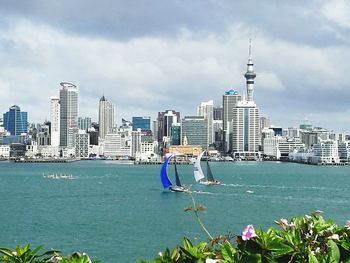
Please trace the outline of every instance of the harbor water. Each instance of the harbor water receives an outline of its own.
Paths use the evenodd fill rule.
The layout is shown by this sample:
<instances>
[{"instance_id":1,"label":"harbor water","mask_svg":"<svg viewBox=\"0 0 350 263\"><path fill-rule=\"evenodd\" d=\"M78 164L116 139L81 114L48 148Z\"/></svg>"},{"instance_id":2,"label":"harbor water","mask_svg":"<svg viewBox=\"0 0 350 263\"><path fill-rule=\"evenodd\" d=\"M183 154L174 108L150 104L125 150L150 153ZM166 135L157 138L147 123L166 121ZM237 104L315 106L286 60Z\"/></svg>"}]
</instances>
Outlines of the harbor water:
<instances>
[{"instance_id":1,"label":"harbor water","mask_svg":"<svg viewBox=\"0 0 350 263\"><path fill-rule=\"evenodd\" d=\"M168 247L173 248L185 236L194 241L207 238L196 222L192 212L184 212L184 208L192 205L190 195L182 193L171 193L163 191L159 177L160 165L137 165L123 164L112 161L83 161L68 163L17 163L4 161L0 163L0 198L1 204L0 223L0 247L12 248L29 243L33 247L44 244L44 250L55 249L61 250L64 255L77 251L84 252L103 262L134 262L138 259L153 259L157 253ZM322 210L324 218L333 218L338 225L343 225L350 217L350 166L312 166L290 163L268 162L212 162L211 167L215 178L223 183L219 186L195 185L191 165L179 165L178 170L183 184L190 186L197 204L206 206L206 213L201 214L201 219L212 235L231 233L239 235L247 224L266 229L274 224L274 220L307 214L315 210ZM69 178L54 179L42 175L59 174L72 175L73 179ZM171 164L168 169L171 180L173 168Z\"/></svg>"}]
</instances>

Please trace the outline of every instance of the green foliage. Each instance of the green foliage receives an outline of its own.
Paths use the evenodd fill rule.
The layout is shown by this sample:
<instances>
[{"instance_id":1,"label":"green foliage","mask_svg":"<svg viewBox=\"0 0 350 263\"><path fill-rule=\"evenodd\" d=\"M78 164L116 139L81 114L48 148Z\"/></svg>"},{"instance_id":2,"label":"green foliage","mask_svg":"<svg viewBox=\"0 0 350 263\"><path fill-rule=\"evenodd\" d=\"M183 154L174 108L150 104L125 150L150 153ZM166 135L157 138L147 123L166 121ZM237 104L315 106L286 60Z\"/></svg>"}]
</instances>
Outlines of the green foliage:
<instances>
[{"instance_id":1,"label":"green foliage","mask_svg":"<svg viewBox=\"0 0 350 263\"><path fill-rule=\"evenodd\" d=\"M29 244L22 247L18 245L15 250L13 250L6 248L0 248L0 262L13 263L58 263L56 262L63 263L92 263L91 259L86 255L80 255L80 253L74 253L71 255L66 257L59 255L60 251L52 250L47 251L40 254L38 253L42 250L43 246L39 246L33 250L31 249ZM99 263L99 261L92 261L95 263Z\"/></svg>"},{"instance_id":2,"label":"green foliage","mask_svg":"<svg viewBox=\"0 0 350 263\"><path fill-rule=\"evenodd\" d=\"M308 215L290 218L290 221L283 219L274 222L280 226L280 230L272 227L266 231L258 230L249 236L239 235L236 236L236 242L233 243L224 238L217 238L211 239L208 243L203 242L193 245L189 239L184 238L181 246L176 246L172 252L167 248L164 253L159 253L153 263L184 262L219 262L223 263L240 262L295 262L326 263L345 262L350 263L350 226L338 227L333 220L324 220L319 211Z\"/></svg>"}]
</instances>

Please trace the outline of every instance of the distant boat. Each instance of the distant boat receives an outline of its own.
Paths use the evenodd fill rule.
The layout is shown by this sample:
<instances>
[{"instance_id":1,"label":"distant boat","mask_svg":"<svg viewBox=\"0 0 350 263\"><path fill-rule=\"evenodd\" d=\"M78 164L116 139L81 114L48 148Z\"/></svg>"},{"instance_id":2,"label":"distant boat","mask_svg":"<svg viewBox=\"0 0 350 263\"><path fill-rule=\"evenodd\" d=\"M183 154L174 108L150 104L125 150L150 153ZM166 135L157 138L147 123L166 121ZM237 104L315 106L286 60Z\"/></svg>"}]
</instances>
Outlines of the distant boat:
<instances>
[{"instance_id":1,"label":"distant boat","mask_svg":"<svg viewBox=\"0 0 350 263\"><path fill-rule=\"evenodd\" d=\"M176 164L175 155L171 154L170 156L166 157L166 158L163 163L161 168L160 175L161 182L164 188L174 192L186 192L189 190L188 189L181 185L180 179L178 173L177 167ZM174 156L174 161L175 179L176 182L174 187L173 185L169 178L167 174L167 167L169 162Z\"/></svg>"},{"instance_id":2,"label":"distant boat","mask_svg":"<svg viewBox=\"0 0 350 263\"><path fill-rule=\"evenodd\" d=\"M220 183L220 182L214 179L208 160L208 157L206 160L207 167L206 172L206 178L207 180L205 182L205 176L202 170L201 165L201 159L205 151L203 151L197 158L193 165L193 171L195 180L201 184L208 185L219 185Z\"/></svg>"}]
</instances>

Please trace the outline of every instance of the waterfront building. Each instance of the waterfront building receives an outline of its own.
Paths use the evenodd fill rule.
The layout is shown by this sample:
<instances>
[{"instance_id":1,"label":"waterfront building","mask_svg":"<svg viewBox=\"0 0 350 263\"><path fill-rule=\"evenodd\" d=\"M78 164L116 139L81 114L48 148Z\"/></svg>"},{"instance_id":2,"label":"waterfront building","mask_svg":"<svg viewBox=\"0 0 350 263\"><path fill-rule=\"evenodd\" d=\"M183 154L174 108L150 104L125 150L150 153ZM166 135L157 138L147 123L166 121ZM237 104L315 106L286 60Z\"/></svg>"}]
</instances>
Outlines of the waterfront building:
<instances>
[{"instance_id":1,"label":"waterfront building","mask_svg":"<svg viewBox=\"0 0 350 263\"><path fill-rule=\"evenodd\" d=\"M135 132L135 130L132 131L131 136L131 156L134 157L135 157L141 154L141 128L138 128Z\"/></svg>"},{"instance_id":2,"label":"waterfront building","mask_svg":"<svg viewBox=\"0 0 350 263\"><path fill-rule=\"evenodd\" d=\"M78 117L78 126L80 130L84 130L86 131L92 127L92 122L90 117Z\"/></svg>"},{"instance_id":3,"label":"waterfront building","mask_svg":"<svg viewBox=\"0 0 350 263\"><path fill-rule=\"evenodd\" d=\"M348 141L338 141L338 150L340 162L350 162L350 141L346 140Z\"/></svg>"},{"instance_id":4,"label":"waterfront building","mask_svg":"<svg viewBox=\"0 0 350 263\"><path fill-rule=\"evenodd\" d=\"M181 137L182 145L184 145L184 140L185 136L187 139L187 143L190 145L198 145L206 149L209 145L207 133L208 129L208 123L206 119L202 116L185 116L181 121Z\"/></svg>"},{"instance_id":5,"label":"waterfront building","mask_svg":"<svg viewBox=\"0 0 350 263\"><path fill-rule=\"evenodd\" d=\"M109 133L105 135L104 146L104 156L112 158L122 157L127 156L131 156L131 147L129 143L130 141L125 139L125 134L121 133Z\"/></svg>"},{"instance_id":6,"label":"waterfront building","mask_svg":"<svg viewBox=\"0 0 350 263\"><path fill-rule=\"evenodd\" d=\"M158 141L160 142L164 141L164 138L166 136L168 141L171 135L171 128L174 122L175 123L179 123L180 121L180 112L176 112L175 110L167 110L163 112L158 112L158 119L157 117L158 125Z\"/></svg>"},{"instance_id":7,"label":"waterfront building","mask_svg":"<svg viewBox=\"0 0 350 263\"><path fill-rule=\"evenodd\" d=\"M38 147L38 154L45 158L60 157L60 150L59 146L56 146L48 145L46 146L42 146Z\"/></svg>"},{"instance_id":8,"label":"waterfront building","mask_svg":"<svg viewBox=\"0 0 350 263\"><path fill-rule=\"evenodd\" d=\"M150 131L151 129L151 117L132 117L132 129L133 131L137 131L137 129L141 129L141 131Z\"/></svg>"},{"instance_id":9,"label":"waterfront building","mask_svg":"<svg viewBox=\"0 0 350 263\"><path fill-rule=\"evenodd\" d=\"M260 138L259 115L259 109L253 101L240 101L233 110L234 117L232 123L232 148L235 158L248 159L259 158L259 144Z\"/></svg>"},{"instance_id":10,"label":"waterfront building","mask_svg":"<svg viewBox=\"0 0 350 263\"><path fill-rule=\"evenodd\" d=\"M104 139L105 139L106 134L111 133L113 129L115 126L115 113L113 104L109 101L103 96L102 96L99 102L99 138L103 140Z\"/></svg>"},{"instance_id":11,"label":"waterfront building","mask_svg":"<svg viewBox=\"0 0 350 263\"><path fill-rule=\"evenodd\" d=\"M57 147L60 145L60 102L58 97L51 97L50 100L50 115L51 129L50 133L51 139L51 145Z\"/></svg>"},{"instance_id":12,"label":"waterfront building","mask_svg":"<svg viewBox=\"0 0 350 263\"><path fill-rule=\"evenodd\" d=\"M26 151L25 156L31 158L33 158L37 156L39 152L38 147L38 143L36 141L32 141L30 144L26 144Z\"/></svg>"},{"instance_id":13,"label":"waterfront building","mask_svg":"<svg viewBox=\"0 0 350 263\"><path fill-rule=\"evenodd\" d=\"M14 105L9 108L9 111L3 114L3 123L4 127L11 135L18 136L24 133L27 133L28 125L28 119L27 121L28 116L27 112L23 112L18 105Z\"/></svg>"},{"instance_id":14,"label":"waterfront building","mask_svg":"<svg viewBox=\"0 0 350 263\"><path fill-rule=\"evenodd\" d=\"M98 140L99 134L98 129L97 131L94 127L90 127L92 128L88 129L87 133L89 133L89 137L90 139L89 144L92 145L98 145Z\"/></svg>"},{"instance_id":15,"label":"waterfront building","mask_svg":"<svg viewBox=\"0 0 350 263\"><path fill-rule=\"evenodd\" d=\"M78 133L75 134L75 157L84 158L90 157L89 156L89 133L88 133L84 130L79 130Z\"/></svg>"},{"instance_id":16,"label":"waterfront building","mask_svg":"<svg viewBox=\"0 0 350 263\"><path fill-rule=\"evenodd\" d=\"M284 137L279 136L275 136L273 137L264 139L263 144L264 154L268 157L273 158L279 160L284 159L288 159L290 153L305 147L305 145L299 140L288 139Z\"/></svg>"},{"instance_id":17,"label":"waterfront building","mask_svg":"<svg viewBox=\"0 0 350 263\"><path fill-rule=\"evenodd\" d=\"M323 163L327 164L340 163L340 161L338 149L338 142L333 140L323 140L321 139L318 143L314 145L314 150L317 163Z\"/></svg>"},{"instance_id":18,"label":"waterfront building","mask_svg":"<svg viewBox=\"0 0 350 263\"><path fill-rule=\"evenodd\" d=\"M60 146L63 147L74 148L74 142L75 134L78 133L78 124L77 120L78 116L78 88L76 85L66 82L61 82L60 95Z\"/></svg>"},{"instance_id":19,"label":"waterfront building","mask_svg":"<svg viewBox=\"0 0 350 263\"><path fill-rule=\"evenodd\" d=\"M10 146L8 145L0 145L0 159L5 159L3 158L8 159L10 156Z\"/></svg>"},{"instance_id":20,"label":"waterfront building","mask_svg":"<svg viewBox=\"0 0 350 263\"><path fill-rule=\"evenodd\" d=\"M26 152L26 144L20 143L12 143L10 146L10 157L16 158L19 157L24 157Z\"/></svg>"},{"instance_id":21,"label":"waterfront building","mask_svg":"<svg viewBox=\"0 0 350 263\"><path fill-rule=\"evenodd\" d=\"M232 119L234 118L233 113L233 109L236 105L238 101L242 100L241 94L240 96L236 90L230 89L230 90L225 92L223 96L223 102L222 100L223 106L223 143L224 149L223 149L225 153L233 151L232 150L232 132L231 128L232 124Z\"/></svg>"},{"instance_id":22,"label":"waterfront building","mask_svg":"<svg viewBox=\"0 0 350 263\"><path fill-rule=\"evenodd\" d=\"M169 147L169 152L171 153L175 153L189 157L194 157L199 155L203 150L203 148L199 145L173 145ZM204 149L206 149L205 147Z\"/></svg>"}]
</instances>

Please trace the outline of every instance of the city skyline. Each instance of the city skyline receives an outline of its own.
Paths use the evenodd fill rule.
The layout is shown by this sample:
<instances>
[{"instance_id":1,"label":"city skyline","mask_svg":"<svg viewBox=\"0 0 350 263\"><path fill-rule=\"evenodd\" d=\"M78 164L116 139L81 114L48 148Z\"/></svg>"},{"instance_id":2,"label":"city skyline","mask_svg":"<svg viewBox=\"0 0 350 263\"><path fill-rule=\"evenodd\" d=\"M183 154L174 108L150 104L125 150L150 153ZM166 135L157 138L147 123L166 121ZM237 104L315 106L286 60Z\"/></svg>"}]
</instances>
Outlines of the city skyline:
<instances>
[{"instance_id":1,"label":"city skyline","mask_svg":"<svg viewBox=\"0 0 350 263\"><path fill-rule=\"evenodd\" d=\"M23 111L27 111L29 122L42 122L50 117L50 96L58 96L59 82L66 81L74 83L79 87L79 116L90 116L97 122L99 98L104 94L116 106L117 124L123 118L131 120L131 116L151 116L154 120L160 110L172 109L181 112L181 116L194 115L199 102L214 100L214 106L221 106L222 94L231 89L238 90L240 95L245 96L245 79L243 75L246 69L249 39L252 38L252 51L256 73L254 99L261 111L261 116L270 116L272 124L286 127L299 125L306 117L314 125L341 132L350 133L349 107L347 101L350 91L346 77L349 71L349 41L346 36L350 28L350 3L344 0L323 1L317 0L306 3L278 3L254 1L223 1L219 3L194 1L190 3L154 1L150 7L143 2L102 1L98 4L92 1L61 1L55 4L44 4L40 1L33 0L25 3L21 1L2 2L0 10L0 53L2 60L0 67L0 85L2 93L0 97L0 112L6 112L11 105L19 105Z\"/></svg>"}]
</instances>

